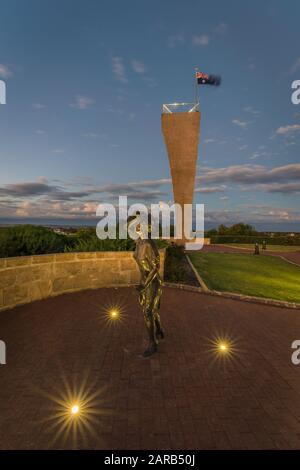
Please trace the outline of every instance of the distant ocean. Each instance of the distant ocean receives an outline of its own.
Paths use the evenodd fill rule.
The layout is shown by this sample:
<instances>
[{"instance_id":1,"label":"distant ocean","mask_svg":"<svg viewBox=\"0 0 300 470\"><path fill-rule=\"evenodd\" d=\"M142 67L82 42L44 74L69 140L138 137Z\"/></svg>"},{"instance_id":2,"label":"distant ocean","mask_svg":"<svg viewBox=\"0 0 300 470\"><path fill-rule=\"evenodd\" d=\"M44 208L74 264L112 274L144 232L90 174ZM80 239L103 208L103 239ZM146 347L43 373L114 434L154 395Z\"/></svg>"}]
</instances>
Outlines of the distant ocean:
<instances>
[{"instance_id":1,"label":"distant ocean","mask_svg":"<svg viewBox=\"0 0 300 470\"><path fill-rule=\"evenodd\" d=\"M0 226L5 226L21 224L30 224L46 226L69 227L95 227L100 218L91 219L87 220L83 219L64 219L28 218L24 219L16 218L17 219L9 218L0 218ZM247 222L248 223L255 227L257 231L280 232L300 232L300 222L284 222L280 223L264 222ZM225 222L219 221L221 222L209 222L205 223L205 231L217 227L222 223L227 226L229 226L242 221L233 221Z\"/></svg>"}]
</instances>

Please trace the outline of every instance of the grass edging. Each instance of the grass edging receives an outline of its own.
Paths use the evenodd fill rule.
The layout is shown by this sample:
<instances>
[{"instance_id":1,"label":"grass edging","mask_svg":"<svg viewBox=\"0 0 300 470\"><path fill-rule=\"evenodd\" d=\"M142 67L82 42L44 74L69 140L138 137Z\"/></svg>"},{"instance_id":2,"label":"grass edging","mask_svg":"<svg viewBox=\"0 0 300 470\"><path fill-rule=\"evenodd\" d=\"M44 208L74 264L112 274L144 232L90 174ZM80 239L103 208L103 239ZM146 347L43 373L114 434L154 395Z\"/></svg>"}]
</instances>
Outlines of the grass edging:
<instances>
[{"instance_id":1,"label":"grass edging","mask_svg":"<svg viewBox=\"0 0 300 470\"><path fill-rule=\"evenodd\" d=\"M300 264L290 260L281 255L274 255L272 254L267 256L274 256L272 257L278 256L276 257L280 258L286 262L290 263L291 264L299 267L300 265Z\"/></svg>"},{"instance_id":2,"label":"grass edging","mask_svg":"<svg viewBox=\"0 0 300 470\"><path fill-rule=\"evenodd\" d=\"M246 302L263 304L275 306L283 308L298 309L300 310L300 304L298 303L282 301L278 300L252 296L228 292L223 292L211 290L207 294L211 295L227 298L234 300L246 301Z\"/></svg>"},{"instance_id":3,"label":"grass edging","mask_svg":"<svg viewBox=\"0 0 300 470\"><path fill-rule=\"evenodd\" d=\"M260 297L251 296L243 294L239 294L230 292L223 292L209 289L208 287L194 266L192 262L186 253L186 257L202 289L197 288L197 292L201 292L210 295L228 298L233 300L237 300L249 302L275 306L283 308L300 309L300 303L290 302ZM178 288L184 289L183 284ZM170 287L175 287L176 285L170 285Z\"/></svg>"},{"instance_id":4,"label":"grass edging","mask_svg":"<svg viewBox=\"0 0 300 470\"><path fill-rule=\"evenodd\" d=\"M197 279L200 285L203 292L210 292L210 290L202 278L199 273L194 266L190 259L188 255L186 253L186 258Z\"/></svg>"},{"instance_id":5,"label":"grass edging","mask_svg":"<svg viewBox=\"0 0 300 470\"><path fill-rule=\"evenodd\" d=\"M199 287L167 282L163 282L164 287L174 288L182 290L194 292L207 295L219 297L227 298L232 300L243 301L251 303L268 305L282 308L295 309L300 309L300 304L282 301L271 299L266 299L258 297L244 295L227 292L223 292L212 290L204 291Z\"/></svg>"},{"instance_id":6,"label":"grass edging","mask_svg":"<svg viewBox=\"0 0 300 470\"><path fill-rule=\"evenodd\" d=\"M177 283L167 282L163 282L163 287L176 288L182 290L194 292L201 293L202 291L201 287L194 286L186 284Z\"/></svg>"}]
</instances>

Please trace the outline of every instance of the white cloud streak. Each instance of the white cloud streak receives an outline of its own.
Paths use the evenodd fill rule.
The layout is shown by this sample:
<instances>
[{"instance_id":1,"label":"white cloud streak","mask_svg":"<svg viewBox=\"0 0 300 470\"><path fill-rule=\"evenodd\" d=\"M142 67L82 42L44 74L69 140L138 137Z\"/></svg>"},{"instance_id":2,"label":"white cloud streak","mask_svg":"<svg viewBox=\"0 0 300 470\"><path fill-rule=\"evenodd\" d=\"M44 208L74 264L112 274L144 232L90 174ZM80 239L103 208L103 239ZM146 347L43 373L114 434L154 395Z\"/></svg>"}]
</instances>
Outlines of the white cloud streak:
<instances>
[{"instance_id":1,"label":"white cloud streak","mask_svg":"<svg viewBox=\"0 0 300 470\"><path fill-rule=\"evenodd\" d=\"M123 83L128 83L128 78L127 80L126 74L125 67L123 63L123 59L120 57L115 56L115 57L112 58L112 70L117 80Z\"/></svg>"}]
</instances>

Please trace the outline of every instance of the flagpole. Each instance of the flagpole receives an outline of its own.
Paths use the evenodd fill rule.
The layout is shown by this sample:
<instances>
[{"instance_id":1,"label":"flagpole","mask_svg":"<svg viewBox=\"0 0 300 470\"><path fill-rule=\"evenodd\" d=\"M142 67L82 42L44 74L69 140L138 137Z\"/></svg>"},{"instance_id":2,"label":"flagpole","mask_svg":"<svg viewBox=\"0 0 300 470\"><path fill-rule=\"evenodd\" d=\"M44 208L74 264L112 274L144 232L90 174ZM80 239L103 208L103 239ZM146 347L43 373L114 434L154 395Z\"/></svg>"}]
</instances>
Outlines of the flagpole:
<instances>
[{"instance_id":1,"label":"flagpole","mask_svg":"<svg viewBox=\"0 0 300 470\"><path fill-rule=\"evenodd\" d=\"M199 104L199 93L198 84L196 76L196 72L198 71L198 67L195 67L194 70L195 70L194 75L194 86L195 100L195 104Z\"/></svg>"}]
</instances>

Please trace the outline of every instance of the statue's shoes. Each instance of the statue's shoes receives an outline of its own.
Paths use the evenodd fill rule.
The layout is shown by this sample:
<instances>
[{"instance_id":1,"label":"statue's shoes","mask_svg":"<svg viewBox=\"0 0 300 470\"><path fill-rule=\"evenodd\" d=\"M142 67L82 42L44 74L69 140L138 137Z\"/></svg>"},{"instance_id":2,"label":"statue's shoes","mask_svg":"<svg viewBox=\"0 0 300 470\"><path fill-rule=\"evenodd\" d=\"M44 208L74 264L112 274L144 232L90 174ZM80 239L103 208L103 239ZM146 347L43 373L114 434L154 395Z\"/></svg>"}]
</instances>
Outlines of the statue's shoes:
<instances>
[{"instance_id":1,"label":"statue's shoes","mask_svg":"<svg viewBox=\"0 0 300 470\"><path fill-rule=\"evenodd\" d=\"M144 357L149 357L158 351L156 350L158 349L156 344L154 343L153 343L144 351L143 356Z\"/></svg>"}]
</instances>

